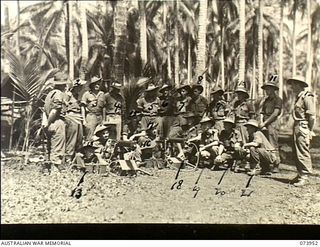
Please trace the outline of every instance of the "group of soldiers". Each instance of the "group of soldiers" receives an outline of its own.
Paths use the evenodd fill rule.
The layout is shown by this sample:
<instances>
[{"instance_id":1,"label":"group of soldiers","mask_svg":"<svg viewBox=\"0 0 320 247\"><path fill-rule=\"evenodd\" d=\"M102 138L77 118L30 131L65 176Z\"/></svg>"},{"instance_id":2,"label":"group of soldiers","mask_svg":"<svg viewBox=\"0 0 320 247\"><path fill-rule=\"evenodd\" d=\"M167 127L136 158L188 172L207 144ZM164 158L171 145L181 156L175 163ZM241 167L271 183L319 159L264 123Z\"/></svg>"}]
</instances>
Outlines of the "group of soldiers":
<instances>
[{"instance_id":1,"label":"group of soldiers","mask_svg":"<svg viewBox=\"0 0 320 247\"><path fill-rule=\"evenodd\" d=\"M42 126L48 137L48 146L51 162L59 168L74 164L83 165L87 162L94 162L108 165L109 161L119 158L115 153L115 142L126 142L134 144L130 150L125 148L117 152L127 152L123 159L134 160L142 166L145 160L151 156L161 159L167 151L160 148L164 140L172 140L170 155L182 161L188 160L192 164L196 159L200 160L199 165L213 170L230 168L237 172L245 172L250 175L270 175L279 171L280 158L279 153L278 138L280 126L279 122L282 109L282 100L276 91L280 88L272 79L261 86L267 96L260 103L261 112L256 112L244 83L239 83L234 92L234 98L226 101L226 92L217 85L211 91L209 100L201 95L204 89L201 83L196 82L191 86L184 81L180 87L176 88L172 85L164 84L160 87L148 82L143 93L133 105L129 116L124 117L123 107L125 103L121 91L123 86L115 80L106 88L101 77L93 77L89 82L89 90L80 95L86 82L80 79L70 82L60 74L53 81L54 89L48 93L45 100ZM303 78L295 77L288 80L297 96L293 112L294 124L294 152L296 156L298 175L293 182L295 186L303 186L312 172L312 167L309 149L310 142L313 132L315 114L313 94L306 89L308 85Z\"/></svg>"}]
</instances>

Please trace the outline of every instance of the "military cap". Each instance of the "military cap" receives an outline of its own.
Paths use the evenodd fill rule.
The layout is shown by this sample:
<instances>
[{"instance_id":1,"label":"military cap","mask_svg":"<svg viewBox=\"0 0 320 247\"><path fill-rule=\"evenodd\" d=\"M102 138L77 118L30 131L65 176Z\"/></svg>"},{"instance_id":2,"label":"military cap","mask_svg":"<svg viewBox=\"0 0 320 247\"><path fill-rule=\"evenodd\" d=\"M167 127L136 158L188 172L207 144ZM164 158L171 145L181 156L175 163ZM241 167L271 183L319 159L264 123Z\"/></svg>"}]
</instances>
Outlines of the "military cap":
<instances>
[{"instance_id":1,"label":"military cap","mask_svg":"<svg viewBox=\"0 0 320 247\"><path fill-rule=\"evenodd\" d=\"M156 86L152 84L149 84L147 88L144 90L147 92L153 91L159 88L159 86Z\"/></svg>"},{"instance_id":2,"label":"military cap","mask_svg":"<svg viewBox=\"0 0 320 247\"><path fill-rule=\"evenodd\" d=\"M251 120L247 120L249 121L243 125L248 126L249 126L249 125L254 127L259 128L259 124L257 120L253 119L249 119Z\"/></svg>"},{"instance_id":3,"label":"military cap","mask_svg":"<svg viewBox=\"0 0 320 247\"><path fill-rule=\"evenodd\" d=\"M228 117L224 119L223 122L234 124L235 124L235 122L233 118Z\"/></svg>"},{"instance_id":4,"label":"military cap","mask_svg":"<svg viewBox=\"0 0 320 247\"><path fill-rule=\"evenodd\" d=\"M308 87L309 86L305 80L303 76L294 76L291 78L287 80L288 84L296 83L300 83L301 84L305 87Z\"/></svg>"},{"instance_id":5,"label":"military cap","mask_svg":"<svg viewBox=\"0 0 320 247\"><path fill-rule=\"evenodd\" d=\"M181 86L177 88L177 92L179 92L183 89L184 89L190 93L191 92L191 88L190 85L181 85Z\"/></svg>"},{"instance_id":6,"label":"military cap","mask_svg":"<svg viewBox=\"0 0 320 247\"><path fill-rule=\"evenodd\" d=\"M107 129L110 129L112 126L112 124L100 124L102 125L98 125L95 130L94 133L94 135L98 135L103 131Z\"/></svg>"},{"instance_id":7,"label":"military cap","mask_svg":"<svg viewBox=\"0 0 320 247\"><path fill-rule=\"evenodd\" d=\"M249 94L246 88L246 84L243 80L243 82L239 82L235 90L235 92L241 92L245 93L249 98Z\"/></svg>"},{"instance_id":8,"label":"military cap","mask_svg":"<svg viewBox=\"0 0 320 247\"><path fill-rule=\"evenodd\" d=\"M120 90L122 85L120 85L122 84L117 81L113 81L113 82L110 86L110 87L115 88L119 90Z\"/></svg>"},{"instance_id":9,"label":"military cap","mask_svg":"<svg viewBox=\"0 0 320 247\"><path fill-rule=\"evenodd\" d=\"M199 89L200 91L200 93L202 93L204 89L202 85L198 84L196 84L192 86L192 91L196 90L194 89Z\"/></svg>"},{"instance_id":10,"label":"military cap","mask_svg":"<svg viewBox=\"0 0 320 247\"><path fill-rule=\"evenodd\" d=\"M278 90L279 88L279 86L275 83L268 81L270 82L268 82L261 86L262 89L266 89L268 87L272 87Z\"/></svg>"},{"instance_id":11,"label":"military cap","mask_svg":"<svg viewBox=\"0 0 320 247\"><path fill-rule=\"evenodd\" d=\"M209 122L213 121L207 116L205 116L201 119L200 124L202 123Z\"/></svg>"},{"instance_id":12,"label":"military cap","mask_svg":"<svg viewBox=\"0 0 320 247\"><path fill-rule=\"evenodd\" d=\"M167 84L165 84L160 88L159 92L161 92L167 89L168 90L172 88L172 86Z\"/></svg>"},{"instance_id":13,"label":"military cap","mask_svg":"<svg viewBox=\"0 0 320 247\"><path fill-rule=\"evenodd\" d=\"M101 81L103 79L101 77L94 76L92 79L91 77L90 84L93 84Z\"/></svg>"},{"instance_id":14,"label":"military cap","mask_svg":"<svg viewBox=\"0 0 320 247\"><path fill-rule=\"evenodd\" d=\"M213 89L212 87L210 94L214 94L218 93L223 94L224 92L224 91L221 87L220 85L216 85Z\"/></svg>"}]
</instances>

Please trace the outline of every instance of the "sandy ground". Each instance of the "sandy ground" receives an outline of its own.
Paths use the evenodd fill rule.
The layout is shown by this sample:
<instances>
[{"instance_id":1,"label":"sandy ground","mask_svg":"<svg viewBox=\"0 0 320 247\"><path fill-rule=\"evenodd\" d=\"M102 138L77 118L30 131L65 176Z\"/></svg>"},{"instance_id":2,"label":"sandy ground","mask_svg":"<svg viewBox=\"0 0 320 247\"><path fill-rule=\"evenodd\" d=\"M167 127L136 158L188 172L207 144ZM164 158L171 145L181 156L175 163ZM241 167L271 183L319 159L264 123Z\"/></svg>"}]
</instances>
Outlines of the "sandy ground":
<instances>
[{"instance_id":1,"label":"sandy ground","mask_svg":"<svg viewBox=\"0 0 320 247\"><path fill-rule=\"evenodd\" d=\"M41 173L39 165L31 164L20 170L18 160L1 164L1 220L2 224L11 223L200 223L235 224L320 224L320 154L319 149L312 149L315 171L315 175L311 177L309 184L301 188L296 188L288 183L296 174L294 165L280 164L281 173L267 177L257 176L253 178L245 192L248 196L241 196L248 182L249 176L228 171L219 186L217 185L224 171L216 171L204 170L195 190L195 183L202 170L192 171L181 170L178 180L174 180L178 170L170 169L147 169L155 175L151 176L139 174L135 177L118 177L110 176L104 177L97 174L87 174L84 179L82 196L78 199L70 196L72 190L76 185L82 175L79 171L57 174L45 175ZM181 188L177 189L177 182L172 190L173 183L183 180Z\"/></svg>"}]
</instances>

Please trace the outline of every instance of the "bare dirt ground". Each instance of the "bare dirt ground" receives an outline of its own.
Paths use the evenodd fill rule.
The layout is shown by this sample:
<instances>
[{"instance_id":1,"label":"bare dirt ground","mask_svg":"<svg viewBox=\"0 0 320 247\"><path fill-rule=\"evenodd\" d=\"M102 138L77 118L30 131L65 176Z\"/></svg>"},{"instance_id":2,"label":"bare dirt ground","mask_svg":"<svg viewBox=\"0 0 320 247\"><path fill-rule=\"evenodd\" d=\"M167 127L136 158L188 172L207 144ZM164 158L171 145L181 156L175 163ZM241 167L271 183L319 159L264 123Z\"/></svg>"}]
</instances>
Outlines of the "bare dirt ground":
<instances>
[{"instance_id":1,"label":"bare dirt ground","mask_svg":"<svg viewBox=\"0 0 320 247\"><path fill-rule=\"evenodd\" d=\"M197 185L200 189L195 197L194 185L201 170L190 172L181 170L178 180L183 180L181 189L171 188L174 183L177 170L171 169L147 169L155 175L151 176L139 174L135 177L115 177L111 176L103 177L97 174L87 174L84 179L82 196L78 199L70 196L71 190L75 187L81 176L81 172L74 172L46 175L40 172L40 167L35 164L29 164L21 170L19 166L19 161L13 161L1 164L1 224L34 223L200 223L235 224L320 224L320 155L319 148L313 148L312 154L315 170L315 175L311 177L309 185L301 188L296 188L288 183L296 174L294 166L288 165L291 156L290 152L285 153L286 164L280 164L281 173L266 177L259 176L253 177L246 192L254 191L248 196L240 196L250 177L245 174L227 172L221 184L217 186L218 181L224 171L211 171L205 168ZM218 186L225 194L216 192Z\"/></svg>"}]
</instances>

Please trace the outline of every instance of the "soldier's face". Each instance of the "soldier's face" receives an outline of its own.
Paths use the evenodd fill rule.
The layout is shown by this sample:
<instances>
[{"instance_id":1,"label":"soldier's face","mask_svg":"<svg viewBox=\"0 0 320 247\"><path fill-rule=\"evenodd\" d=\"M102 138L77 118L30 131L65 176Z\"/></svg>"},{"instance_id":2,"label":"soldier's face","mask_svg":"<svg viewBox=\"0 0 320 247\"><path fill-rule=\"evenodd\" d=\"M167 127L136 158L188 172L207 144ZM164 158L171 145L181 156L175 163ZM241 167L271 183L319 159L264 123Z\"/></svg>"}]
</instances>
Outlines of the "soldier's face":
<instances>
[{"instance_id":1,"label":"soldier's face","mask_svg":"<svg viewBox=\"0 0 320 247\"><path fill-rule=\"evenodd\" d=\"M108 130L104 130L102 133L102 135L101 135L104 140L110 139L109 138L110 134Z\"/></svg>"},{"instance_id":2,"label":"soldier's face","mask_svg":"<svg viewBox=\"0 0 320 247\"><path fill-rule=\"evenodd\" d=\"M292 91L296 94L300 93L303 89L303 87L296 83L292 83L294 84L291 84Z\"/></svg>"},{"instance_id":3,"label":"soldier's face","mask_svg":"<svg viewBox=\"0 0 320 247\"><path fill-rule=\"evenodd\" d=\"M267 96L273 95L274 93L274 89L271 87L266 87L265 90Z\"/></svg>"},{"instance_id":4,"label":"soldier's face","mask_svg":"<svg viewBox=\"0 0 320 247\"><path fill-rule=\"evenodd\" d=\"M165 90L162 92L163 96L169 96L169 90Z\"/></svg>"},{"instance_id":5,"label":"soldier's face","mask_svg":"<svg viewBox=\"0 0 320 247\"><path fill-rule=\"evenodd\" d=\"M201 127L202 131L204 131L208 130L211 126L211 122L207 121L209 122L201 123Z\"/></svg>"},{"instance_id":6,"label":"soldier's face","mask_svg":"<svg viewBox=\"0 0 320 247\"><path fill-rule=\"evenodd\" d=\"M183 89L180 91L181 96L185 97L187 94L188 93L187 90Z\"/></svg>"},{"instance_id":7,"label":"soldier's face","mask_svg":"<svg viewBox=\"0 0 320 247\"><path fill-rule=\"evenodd\" d=\"M196 89L193 90L193 92L195 96L199 96L201 93L201 91L200 90L196 88Z\"/></svg>"}]
</instances>

